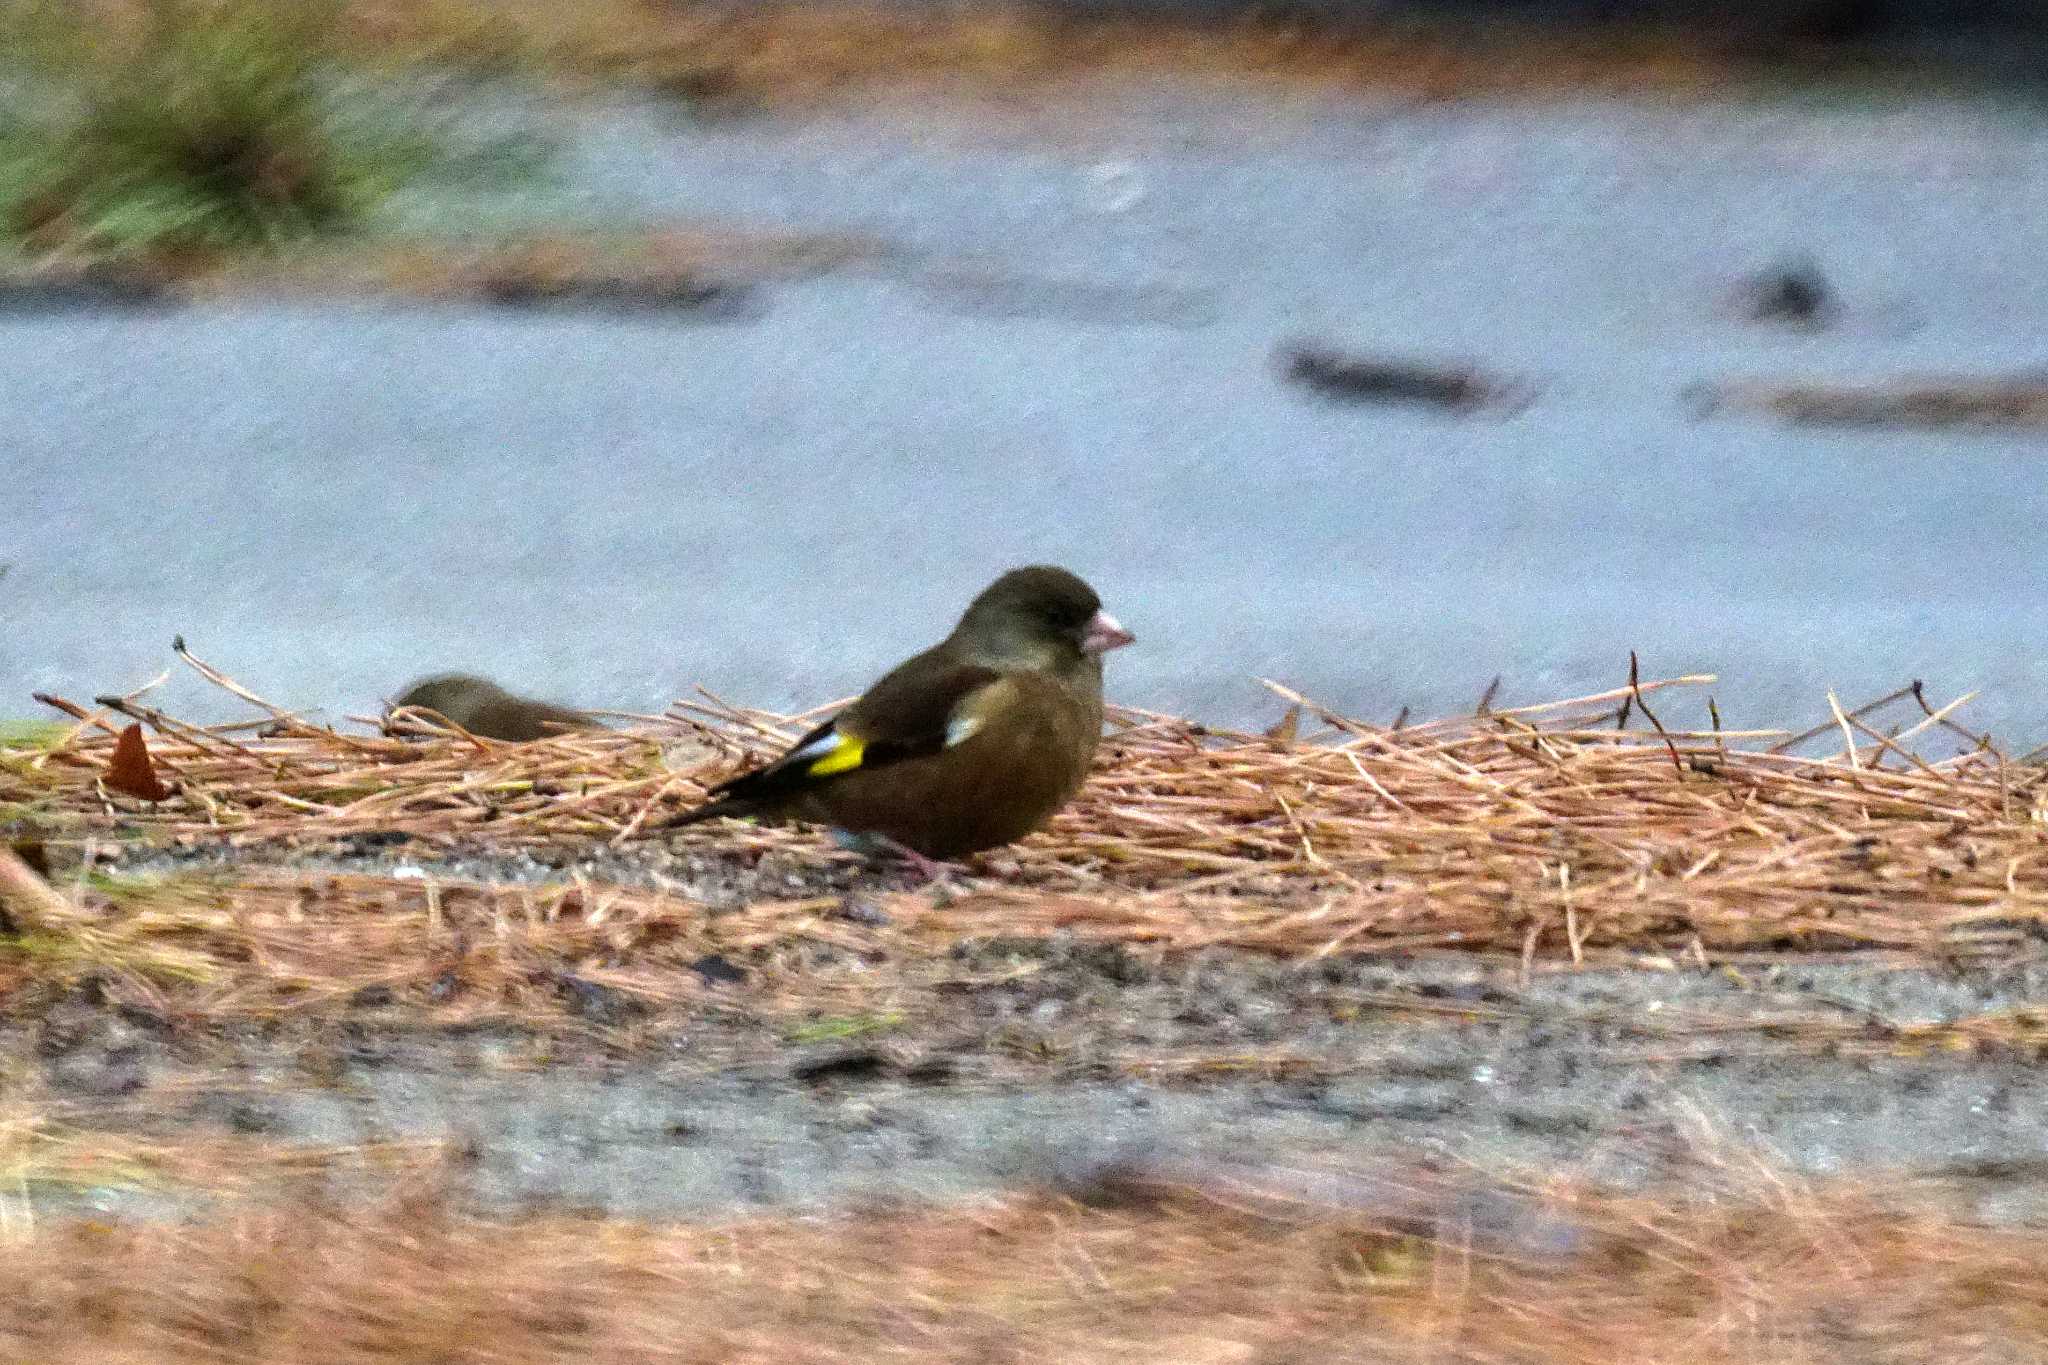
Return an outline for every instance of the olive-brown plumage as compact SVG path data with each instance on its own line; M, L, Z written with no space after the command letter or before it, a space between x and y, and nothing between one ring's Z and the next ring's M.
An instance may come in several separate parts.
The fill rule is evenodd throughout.
M425 678L411 685L394 705L430 710L472 734L488 738L518 742L560 734L565 730L595 728L596 722L586 714L554 704L516 696L489 680L471 675L449 674Z
M889 671L847 708L806 735L776 761L715 788L711 802L672 821L680 825L718 816L793 818L885 837L927 858L952 859L1019 839L1039 828L1079 789L1098 743L1103 719L1102 654L1132 641L1083 580L1055 566L1033 566L1006 573L976 598L947 639Z

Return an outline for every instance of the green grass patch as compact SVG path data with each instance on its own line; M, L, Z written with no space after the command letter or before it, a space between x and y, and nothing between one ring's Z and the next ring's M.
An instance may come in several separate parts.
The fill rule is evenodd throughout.
M136 1148L123 1145L119 1139L94 1141L96 1136L31 1115L11 1116L0 1122L0 1188L16 1199L31 1199L43 1195L79 1194L111 1190L141 1191L167 1187L165 1175Z
M220 966L202 953L169 945L150 944L133 935L117 935L94 930L83 930L77 933L39 932L17 935L0 935L0 952L15 953L31 962L40 974L68 978L101 972L125 973L166 984L206 984L219 978Z
M70 723L24 718L0 718L0 777L11 779L0 792L0 829L18 823L38 821L56 814L56 808L47 802L32 799L37 791L57 786L60 778L42 761L65 741L75 727Z
M893 1031L903 1024L903 1013L890 1011L877 1014L826 1017L793 1028L785 1035L791 1044L804 1044L855 1039Z
M339 45L342 10L323 0L145 0L126 22L66 0L25 0L0 10L0 38L13 59L0 95L0 226L28 254L65 251L104 256L261 248L361 231L394 193L425 180L487 176L500 181L531 173L541 154L529 139L463 136L465 120L421 73L352 63Z
M84 885L116 905L127 905L157 897L174 879L167 874L143 874L115 872L94 867L83 874ZM218 876L193 875L187 874L175 878L180 888L196 886L204 889L223 884L224 879Z
M0 718L0 749L44 751L52 747L66 736L72 728L71 723L24 718Z

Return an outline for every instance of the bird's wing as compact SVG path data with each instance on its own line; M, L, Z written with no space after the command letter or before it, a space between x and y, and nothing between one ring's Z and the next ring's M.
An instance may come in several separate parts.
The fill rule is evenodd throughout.
M723 801L748 802L790 795L856 770L869 771L908 759L937 753L970 737L1013 690L1000 672L974 664L898 668L845 710L809 732L773 763L714 788L713 795Z

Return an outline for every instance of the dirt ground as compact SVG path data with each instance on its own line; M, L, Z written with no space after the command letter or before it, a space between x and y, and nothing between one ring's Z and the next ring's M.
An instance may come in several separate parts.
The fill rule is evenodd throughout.
M1307 962L1226 949L1165 953L1062 935L1013 936L994 920L944 953L905 960L884 947L811 948L807 965L836 982L865 977L856 1000L828 987L814 1007L789 1006L787 985L740 954L705 954L669 1002L564 971L544 986L562 1005L544 1017L477 1005L450 1022L466 991L458 961L415 992L375 986L270 1018L217 1022L152 1011L99 975L36 995L0 1028L0 1068L84 1125L157 1141L249 1135L318 1146L445 1144L466 1153L459 1182L483 1208L569 1207L637 1217L819 1208L1086 1184L1108 1169L1189 1169L1318 1158L1558 1171L1609 1186L1643 1188L1705 1135L1808 1174L1899 1172L1967 1180L1979 1215L2003 1222L2048 1216L2047 961L1939 968L1844 954L1802 962L1702 965L1646 952L1635 969L1576 969L1439 953L1335 953ZM575 870L745 899L760 891L830 900L849 929L906 914L901 875L859 864L729 867L698 856L646 853ZM533 879L543 862L486 855L423 863L388 851L323 858L328 869L457 887L472 878ZM909 895L912 908L954 895L943 887ZM155 875L174 860L153 854L136 861Z
M1843 715L1869 742L1822 758L1725 736L1628 727L1673 682L1631 683L1588 700L1386 730L1313 709L1254 735L1119 709L1088 786L1047 832L926 881L806 830L727 822L662 832L661 817L804 722L730 707L520 744L333 731L291 719L201 731L156 713L34 732L0 752L11 839L0 1049L0 1234L26 1250L0 1347L23 1358L528 1361L972 1359L1707 1361L2031 1360L2048 1347L2042 1058L2048 1042L2040 772L1983 743L1952 759L1911 756L1914 729Z

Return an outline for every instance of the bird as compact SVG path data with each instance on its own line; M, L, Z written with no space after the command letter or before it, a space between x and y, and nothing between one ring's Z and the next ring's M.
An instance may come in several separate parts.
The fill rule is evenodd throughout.
M481 737L518 742L553 736L570 729L596 728L597 723L585 713L550 703L517 696L485 678L453 672L424 678L409 686L392 708L411 707L432 711L470 733Z
M719 817L758 816L823 824L906 853L921 870L1020 839L1041 827L1081 786L1099 741L1103 722L1103 655L1135 641L1083 579L1058 566L1032 565L1005 572L974 599L945 640L893 668L841 711L804 735L774 761L711 788L707 802L668 821L671 828Z

